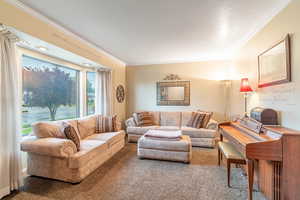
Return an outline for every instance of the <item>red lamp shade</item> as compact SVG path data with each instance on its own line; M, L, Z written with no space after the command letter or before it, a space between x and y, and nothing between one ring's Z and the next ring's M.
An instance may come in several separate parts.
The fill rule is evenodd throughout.
M241 92L252 92L253 91L249 84L248 78L245 78L241 79L240 93Z

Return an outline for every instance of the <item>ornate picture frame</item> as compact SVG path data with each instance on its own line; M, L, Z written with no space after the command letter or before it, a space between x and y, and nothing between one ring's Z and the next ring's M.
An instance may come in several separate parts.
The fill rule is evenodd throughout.
M189 106L190 104L190 81L183 81L177 80L179 81L165 81L157 82L157 105L162 106ZM168 88L179 89L180 92L182 92L182 99L180 99L181 97L178 99L168 99L168 93L167 95Z
M265 51L258 56L258 87L260 88L265 87L291 82L291 72L290 49L290 39L289 35L286 35L285 38L274 45L270 48Z

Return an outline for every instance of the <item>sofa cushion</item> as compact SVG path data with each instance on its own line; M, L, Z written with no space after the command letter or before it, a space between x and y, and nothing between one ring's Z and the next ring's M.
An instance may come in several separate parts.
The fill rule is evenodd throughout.
M127 133L131 134L130 133L138 135L142 135L146 133L146 132L151 129L155 129L159 126L147 126L143 127L127 127Z
M152 115L153 125L160 125L160 112L156 111L150 111L148 112Z
M78 168L82 167L91 160L98 156L101 156L101 152L102 153L106 152L108 148L108 144L104 141L96 140L89 140L85 139L81 141L80 147L80 151L79 151L71 156L69 158L69 167L72 168Z
M86 138L88 140L98 140L106 142L110 146L120 141L120 140L124 140L125 136L125 135L124 131L119 131L121 132L110 132L98 134L94 134Z
M199 147L206 147L213 148L215 145L215 139L213 138L191 138L192 146Z
M201 128L199 129L191 127L183 127L181 128L182 132L183 135L187 135L191 137L192 138L214 138L216 135L216 130Z
M160 112L160 125L163 126L176 126L180 127L181 121L181 112Z
M111 116L107 116L97 115L96 118L96 129L95 133L99 133L112 132L116 131L117 127L117 115Z
M178 126L159 126L154 129L159 130L175 131L180 130L180 127Z
M191 111L185 111L183 112L182 113L181 122L181 126L187 126L188 123L191 118L193 112Z
M178 151L189 152L191 143L190 138L184 135L183 135L181 140L179 141L172 141L153 139L147 138L144 136L141 137L138 141L138 149L142 148L145 149L152 149L170 151Z
M63 133L64 127L62 124L62 122L38 122L33 124L32 123L33 131L34 135L38 137L39 138L66 138L64 132Z
M95 116L91 116L79 119L78 120L77 122L78 126L79 133L81 137L81 139L83 139L93 134L95 134L96 130L96 116L94 115Z

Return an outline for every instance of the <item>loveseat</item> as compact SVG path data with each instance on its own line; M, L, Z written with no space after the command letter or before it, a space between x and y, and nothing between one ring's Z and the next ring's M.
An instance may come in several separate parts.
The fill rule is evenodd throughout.
M57 133L57 129L53 128L52 123L60 124L61 121L57 122L50 122L49 128L43 124L44 128L35 131L41 132L38 137L35 135L25 137L21 143L21 150L28 153L27 162L27 172L29 175L33 175L55 179L73 183L78 183L91 173L125 146L125 132L116 127L116 128L113 132L97 133L96 135L96 115L93 116L72 120L68 120L65 122L72 124L72 126L76 128L80 136L80 150L77 149L75 143L71 140L61 137L52 137L52 133L56 131Z
M154 125L152 126L138 126L133 117L131 117L125 121L126 129L128 136L128 142L135 142L150 129L165 130L182 130L182 134L190 136L192 144L192 146L203 147L215 147L215 138L217 134L217 129L218 125L216 121L210 118L210 120L205 128L196 128L188 127L187 125L192 115L193 111L173 112L166 112L152 111L148 111L152 116L153 121Z

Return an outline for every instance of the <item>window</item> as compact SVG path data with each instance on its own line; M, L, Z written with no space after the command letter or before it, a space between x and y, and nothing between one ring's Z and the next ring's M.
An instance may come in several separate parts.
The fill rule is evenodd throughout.
M87 102L87 115L90 115L95 113L95 74L96 76L95 72L87 72L86 84Z
M26 135L31 132L31 124L36 121L57 120L67 119L79 117L79 71L42 60L23 55L22 60L23 72L22 70L23 82L23 97L22 120L22 134Z

